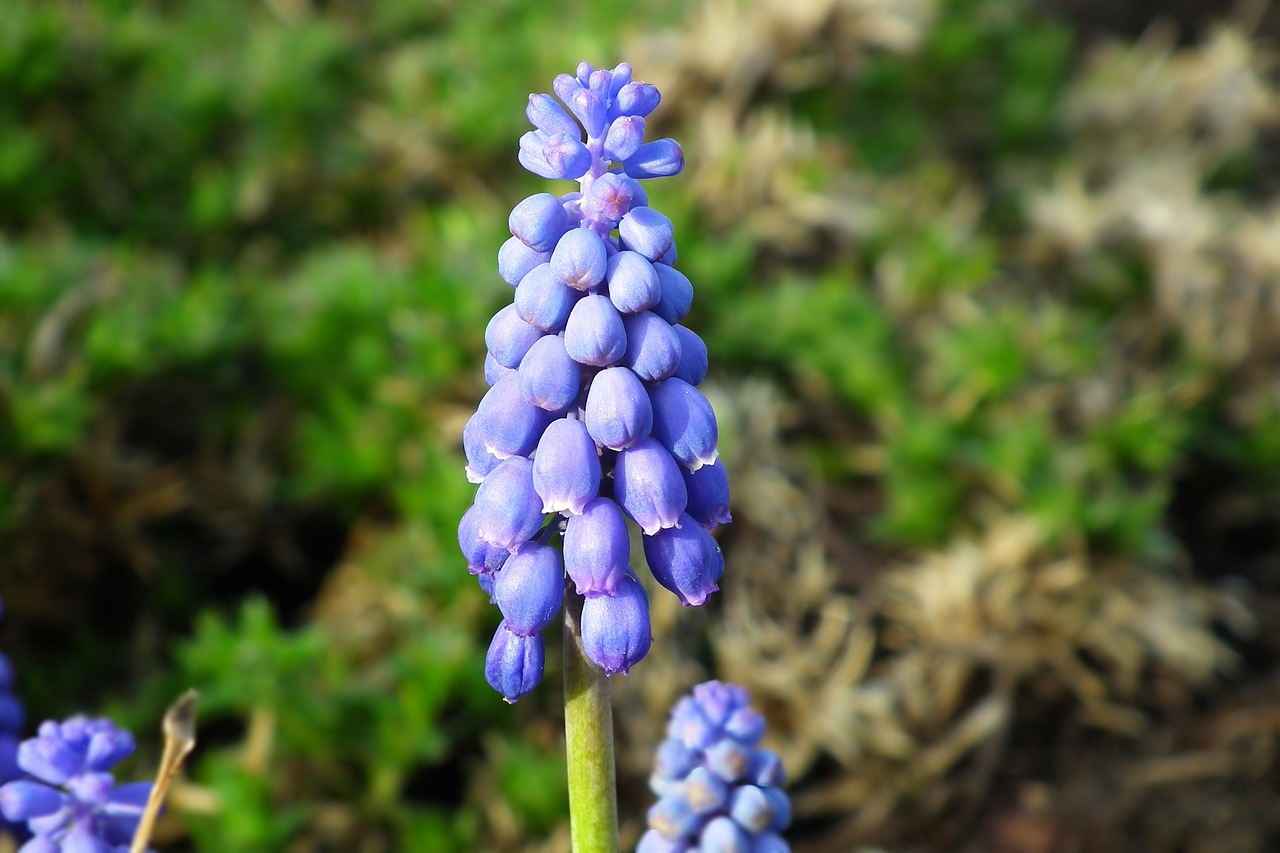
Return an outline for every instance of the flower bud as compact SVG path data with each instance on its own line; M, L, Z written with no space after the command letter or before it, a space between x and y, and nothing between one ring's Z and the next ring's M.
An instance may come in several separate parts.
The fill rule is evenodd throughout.
M518 367L523 356L529 349L544 333L526 322L519 316L515 304L506 306L497 312L487 325L485 333L485 342L489 353L499 365L513 369Z
M507 631L524 637L534 635L550 624L560 610L563 600L564 572L560 554L555 548L535 543L528 545L512 556L495 576L493 597L503 615Z
M540 264L548 261L551 257L550 253L534 251L516 237L512 236L503 243L498 252L498 269L500 277L514 288L528 272Z
M637 375L625 367L610 367L599 372L594 378L587 394L583 417L588 433L597 444L613 450L622 450L648 437L652 427L652 409L648 393Z
M569 407L578 397L581 379L581 366L570 358L565 348L563 337L556 335L546 335L532 346L521 362L517 375L518 385L523 398L528 403L549 412L559 412Z
M542 635L522 636L512 633L503 621L496 631L486 656L485 676L488 683L511 704L534 689L542 678L545 664L545 650Z
M618 92L615 99L615 110L618 115L627 115L641 117L649 115L658 105L660 101L660 94L657 88L651 84L640 82L631 82L621 88Z
M652 387L649 391L654 415L653 436L683 465L691 471L696 471L703 466L715 462L717 458L718 428L714 412L703 394L685 381L672 377Z
M526 170L541 177L556 180L578 179L590 169L593 157L581 140L575 128L575 134L560 133L549 135L539 130L527 132L520 138L518 160Z
M627 349L623 358L623 364L630 369L641 379L647 381L659 381L674 374L681 360L681 340L676 329L650 310L623 317L627 340Z
M545 332L556 332L563 329L571 311L581 294L563 283L552 271L549 263L544 263L531 270L520 282L515 291L514 303L518 316L531 326Z
M582 201L583 214L591 218L601 220L612 228L636 205L647 204L647 195L638 181L618 173L608 172L595 179Z
M680 342L681 348L680 359L673 375L693 386L700 385L705 378L708 370L708 353L706 345L698 335L684 326L676 324L672 327Z
M501 380L486 392L468 426L474 429L474 440L479 441L485 451L500 460L513 456L524 456L533 452L542 433L552 417L550 413L526 401L521 391L517 374ZM478 468L469 455L469 464L485 475L483 463ZM466 429L464 429L464 447L467 440Z
M710 594L718 590L717 582L723 574L724 566L723 556L713 537L699 526L689 515L683 514L676 525L656 531L644 537L644 553L651 572L661 585L677 595L683 604L693 606L702 605Z
M543 523L542 502L533 486L532 473L533 462L522 456L512 456L496 467L479 487L474 503L476 534L482 540L494 546L515 551L536 534Z
M602 367L615 363L625 354L626 348L625 330L621 316L608 297L597 294L589 294L578 301L571 312L565 327L565 346L570 357L579 364Z
M56 789L35 781L19 780L10 782L0 787L0 813L8 820L16 823L56 813L68 803L68 798Z
M686 468L681 468L688 495L686 511L700 526L707 530L712 530L721 524L729 524L732 520L729 508L729 487L726 469L722 461L718 460L712 464L703 466L692 473Z
M743 829L727 816L718 816L709 821L699 836L699 845L702 853L752 853L751 841Z
M579 515L571 516L566 523L563 539L563 556L566 573L574 581L577 594L588 596L599 595L615 595L621 578L627 573L630 553L628 533L621 510L614 501L603 497L596 497L589 501Z
M646 438L620 452L615 462L614 479L615 497L621 507L641 528L647 536L677 525L687 503L687 492L677 464L668 451L652 438Z
M659 280L652 264L638 253L624 249L609 258L606 277L609 289L609 298L620 313L632 314L649 309L658 303L661 294Z
M557 419L547 426L538 444L533 466L533 481L535 490L543 499L543 513L567 512L571 515L580 515L588 502L597 495L601 481L601 468L596 446L581 420Z
M648 653L652 640L648 596L633 572L627 571L618 583L616 595L590 596L584 599L580 626L582 644L586 655L608 675L619 673L625 674Z
M530 94L526 114L527 119L539 130L548 135L560 134L572 137L579 137L581 132L577 123L550 94Z
M551 270L559 280L569 287L584 291L596 286L603 280L607 269L607 254L604 243L596 232L587 228L576 228L568 231L560 238L550 258Z
M643 118L632 116L619 116L612 121L605 138L604 147L604 155L614 161L622 161L634 155L642 143L645 129L645 122Z
M673 242L673 227L669 218L647 206L635 206L622 218L619 224L620 237L624 247L641 255L651 262L657 261L669 250Z
M581 123L589 139L597 139L604 134L607 115L607 104L605 94L596 89L579 87L569 93L569 97L565 102L573 114Z
M481 539L478 530L474 506L464 514L459 524L458 535L459 546L467 561L468 570L474 575L487 574L491 575L503 567L511 553L506 549L493 546Z
M686 275L664 262L653 266L659 278L660 286L660 299L652 310L659 316L673 325L680 322L688 313L692 305L693 287Z
M538 193L523 200L512 211L509 218L510 232L535 251L542 252L550 252L558 240L572 225L559 199L548 193Z
M639 179L672 176L682 171L684 164L683 152L679 144L673 139L661 139L641 145L633 156L623 162L623 169L628 176Z

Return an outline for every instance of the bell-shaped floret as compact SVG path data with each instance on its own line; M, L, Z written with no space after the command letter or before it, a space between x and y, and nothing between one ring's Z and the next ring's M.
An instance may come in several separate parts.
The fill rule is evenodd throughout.
M648 394L642 382L631 370L625 367L611 367L600 371L592 380L584 408L584 421L589 434L596 443L612 450L622 450L648 437L652 427L652 409Z
M580 515L588 502L597 495L601 481L601 467L596 447L584 424L580 420L557 419L546 428L538 445L534 460L533 476L535 489L542 498L544 512L567 512L571 515Z
M581 130L576 122L552 96L542 93L530 95L526 111L526 117L537 129L548 135L563 135L580 138Z
M582 142L578 133L570 134L559 133L550 135L539 130L526 132L520 139L518 160L526 170L541 177L554 180L567 180L578 179L590 169L593 157Z
M617 226L620 221L634 206L647 204L647 196L639 182L622 174L610 172L602 175L594 180L582 200L582 210L584 217L607 226L610 229Z
M529 349L544 333L526 322L520 317L514 304L510 304L499 310L488 323L485 333L485 341L489 354L502 366L514 369L518 367L522 358Z
M684 164L683 152L679 144L673 139L665 138L642 144L633 156L623 162L623 169L628 176L638 179L672 176L682 171Z
M685 513L680 517L677 525L658 530L644 537L644 553L651 572L660 584L675 594L684 605L695 606L703 604L710 594L718 590L718 582L724 571L723 556L714 538Z
M681 348L680 360L673 375L693 386L700 385L705 378L709 367L707 346L696 333L684 326L677 324L672 327L680 340Z
M533 486L533 462L522 456L514 456L505 460L488 475L478 489L473 509L475 513L476 536L493 546L515 551L536 535L543 522L542 501Z
M658 303L661 294L659 280L653 265L639 253L623 249L609 258L606 277L608 282L609 298L620 313L632 314L649 309Z
M777 787L782 785L785 781L786 776L784 767L779 756L774 752L767 750L757 749L753 754L747 774L748 781L761 787Z
M687 491L677 463L668 451L652 438L646 438L621 451L615 461L614 478L615 498L626 514L637 523L645 535L652 535L663 529L670 528L679 523L687 502Z
M636 848L635 853L687 853L692 849L691 842L684 838L680 838L673 840L666 839L655 830L650 827L642 836Z
M688 313L692 305L693 288L688 278L682 273L666 263L654 264L660 283L660 299L652 310L669 323L674 324L679 323Z
M527 273L539 264L547 262L551 256L549 252L538 252L528 247L516 237L512 236L503 243L498 252L498 269L500 277L511 286L516 286Z
M644 381L658 381L674 375L681 361L681 340L675 328L651 311L646 311L624 317L624 327L627 338L627 349L622 362Z
M483 368L485 380L486 384L491 387L507 376L515 374L515 369L502 365L495 359L491 353L486 353Z
M606 273L608 257L604 242L596 232L588 228L575 228L565 233L560 239L551 255L550 268L558 280L569 287L585 291L601 283Z
M28 780L10 781L0 788L0 815L12 822L18 823L57 813L71 802L66 795L54 788L42 783Z
M765 793L765 789L752 785L744 785L733 791L729 813L733 820L752 833L760 833L769 829L775 817L773 805Z
M574 581L578 595L615 595L619 582L628 569L630 553L628 533L621 510L614 501L603 497L597 497L588 502L581 514L568 518L563 537L563 556L566 573Z
M632 82L633 70L629 63L625 62L621 62L613 69L608 94L611 99L616 98L621 88Z
M625 674L647 654L652 642L648 597L642 585L633 573L628 570L620 580L615 595L590 596L584 599L580 625L582 645L586 656L609 675L620 673Z
M517 375L520 391L525 401L546 411L557 412L565 410L577 399L580 390L581 366L571 359L566 351L563 337L556 335L546 335L534 344L521 362Z
M706 530L712 530L721 524L731 523L732 519L729 508L729 487L726 468L721 461L718 460L712 464L703 466L692 472L683 467L682 471L688 494L688 500L686 512Z
M565 104L582 125L589 139L597 139L604 134L607 117L607 82L605 82L606 91L601 91L597 88L586 88L580 87L569 92Z
M504 623L499 624L486 656L485 676L487 682L510 704L532 691L540 681L545 667L545 650L542 635L522 636L510 632Z
M589 294L578 301L571 312L565 327L564 339L566 350L572 359L580 364L603 367L619 361L626 352L626 336L622 317L609 298L599 294Z
M524 199L512 211L509 218L510 233L536 252L550 252L558 240L573 224L559 199L549 193L539 193Z
M743 778L749 769L752 752L751 748L730 738L724 738L709 746L705 753L706 767L727 782L736 782Z
M534 635L551 623L558 613L563 602L564 574L560 553L553 547L534 543L524 547L509 558L501 570L495 576L493 597L503 616L507 630L517 635L526 636Z
M621 87L614 98L612 113L616 115L625 115L641 117L649 115L658 105L660 101L660 94L658 89L652 84L641 82L631 82Z
M702 853L752 853L751 840L745 831L728 816L716 816L708 822L699 835L699 847Z
M744 702L744 707L738 708L731 714L724 727L726 734L745 745L754 746L764 734L766 726L764 718L752 708L746 707Z
M721 779L704 767L695 767L689 773L685 783L684 794L696 812L703 814L718 810L727 803L730 792L729 786Z
M651 262L657 261L671 248L674 235L673 227L669 218L649 206L634 206L619 222L619 235L624 247L641 255Z
M683 465L691 471L696 471L703 466L714 463L718 455L718 428L714 412L705 396L696 388L681 379L671 377L651 387L649 391L654 415L653 436Z
M645 129L645 122L643 118L634 116L619 116L611 122L605 138L604 147L604 153L607 158L616 161L622 161L634 155L643 141Z
M580 292L567 286L552 272L550 264L546 263L534 268L521 281L515 291L514 303L518 315L531 326L545 332L555 332L563 329L572 309L580 297Z
M463 515L458 527L458 540L460 548L467 561L468 570L472 575L491 574L501 569L511 554L507 549L494 546L481 539L479 535L474 508L471 508Z
M649 809L647 817L649 826L662 837L669 840L674 840L690 835L696 831L703 818L681 792L663 796Z
M524 456L532 453L552 416L549 412L526 401L521 391L517 374L501 380L486 392L469 424L475 431L473 441L478 441L486 452L501 460L514 456ZM469 465L477 468L468 453ZM464 428L464 448L467 443L466 432ZM483 465L477 469L483 474Z
M464 469L468 483L481 484L486 477L502 460L488 451L477 415L473 414L464 427L463 434L463 448L467 463Z

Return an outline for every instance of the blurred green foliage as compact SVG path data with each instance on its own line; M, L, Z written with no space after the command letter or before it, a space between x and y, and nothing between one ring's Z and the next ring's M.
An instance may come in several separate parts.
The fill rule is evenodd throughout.
M525 94L583 57L615 62L619 21L605 4L189 2L14 2L0 19L0 481L0 544L23 557L13 578L50 570L33 530L62 533L95 508L65 486L124 458L150 474L175 470L190 489L170 510L113 520L109 534L76 538L99 573L184 576L209 541L249 536L235 520L320 510L345 530L377 521L374 543L349 541L342 562L369 588L379 641L354 640L342 615L280 613L263 597L228 602L206 578L179 592L151 579L151 595L191 629L167 627L167 647L124 715L142 731L171 691L196 683L215 736L192 767L192 783L213 796L213 812L176 810L199 850L270 850L340 841L350 849L463 850L493 847L477 803L499 796L533 837L551 832L565 811L558 758L514 734L518 720L483 683L481 660L495 617L453 553L454 525L470 498L456 443L461 420L479 396L484 323L507 294L493 270L509 207L538 184L514 165ZM897 548L940 544L996 506L1033 513L1054 534L1127 555L1155 548L1174 482L1193 452L1240 466L1280 461L1280 407L1240 426L1226 417L1228 382L1163 333L1098 418L1080 417L1079 400L1136 358L1122 314L1149 311L1149 271L1131 257L1099 259L1097 276L1052 275L1009 252L1026 230L1024 186L1067 156L1059 115L1077 51L1069 28L999 0L949 0L914 53L871 52L856 76L797 94L787 109L841 146L861 175L891 190L857 248L782 266L741 233L701 230L702 200L673 185L654 190L654 203L675 219L683 264L699 289L692 325L706 334L716 375L769 374L812 408L800 429L819 469L835 485L874 492L879 510L863 532ZM627 7L627 28L675 27L686 8L664 2ZM966 182L982 190L968 232L929 214L956 203ZM502 745L489 777L472 766L490 735ZM269 732L269 766L248 753L255 725ZM413 780L441 772L472 775L442 780L419 802ZM212 568L251 574L244 547ZM175 516L198 535L184 538L156 525ZM142 540L159 556L147 569L133 558ZM94 662L92 631L70 642ZM84 694L113 689L86 670ZM1240 184L1252 165L1246 156L1230 162ZM32 696L58 696L57 685L32 686ZM24 680L39 679L34 649Z

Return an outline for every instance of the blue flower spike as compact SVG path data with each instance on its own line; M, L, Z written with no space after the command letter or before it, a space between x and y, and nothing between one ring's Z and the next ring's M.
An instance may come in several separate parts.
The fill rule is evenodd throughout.
M718 457L716 416L698 386L707 374L707 348L694 332L680 325L692 305L693 285L675 266L675 230L670 218L652 208L641 181L680 173L685 159L674 139L644 140L662 96L654 85L637 80L628 64L600 70L585 62L553 80L553 93L530 94L524 112L532 127L519 141L518 162L530 172L551 181L576 180L574 192L539 191L515 205L508 220L510 236L497 251L498 276L514 289L511 303L498 311L485 330L485 379L490 388L463 432L467 479L480 487L458 530L468 568L504 614L487 656L486 678L511 703L535 688L543 674L544 646L541 634L564 604L560 586L582 597L581 640L586 657L607 674L624 673L645 656L652 642L648 595L632 567L627 520L640 528L652 577L690 606L703 603L717 587L724 563L709 531L730 521L728 481Z
M637 846L637 853L664 853L695 850L722 853L754 853L758 851L790 851L781 834L791 822L790 801L780 787L783 776L777 755L757 745L765 730L764 719L750 707L745 689L713 680L698 686L675 704L665 739L658 748L650 786L658 799L647 815L649 827Z
M127 853L152 787L150 782L117 785L109 768L132 753L136 745L131 734L107 720L76 716L61 722L47 721L39 727L36 737L23 741L17 749L17 765L29 777L0 785L0 812L10 822L25 824L34 837L23 846L24 851L93 851L97 853Z

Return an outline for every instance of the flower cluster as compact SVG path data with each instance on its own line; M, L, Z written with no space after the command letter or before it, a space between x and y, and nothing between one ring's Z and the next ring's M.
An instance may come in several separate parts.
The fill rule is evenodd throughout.
M0 811L9 821L24 822L35 836L21 848L21 853L54 853L71 850L80 853L126 853L151 789L149 782L127 784L117 787L109 768L133 752L136 743L130 734L106 720L77 716L60 723L49 720L40 726L36 737L23 741L17 749L17 765L32 778L11 781L0 787Z
M778 755L756 746L766 727L763 718L749 706L747 693L742 687L711 681L701 684L675 704L664 741L659 747L649 786L660 799L648 812L649 828L637 847L637 853L683 853L696 850L702 853L782 853L790 849L779 833L791 822L790 802L780 787L785 775Z
M13 672L10 661L0 652L0 784L16 779L21 775L16 759L21 730L25 719L23 706L13 693ZM4 830L7 821L0 814L0 831Z
M677 174L683 167L682 148L671 138L644 142L645 120L661 98L654 85L633 80L630 65L599 71L584 63L553 81L554 94L531 94L526 113L534 128L520 140L519 161L543 178L579 181L579 190L559 197L541 192L517 204L509 218L511 237L498 251L499 276L515 288L513 302L495 314L485 332L487 392L463 432L468 479L480 484L473 505L460 522L459 541L469 566L504 615L487 655L486 678L510 702L534 689L544 670L542 631L562 607L566 573L584 599L580 633L586 654L608 674L625 672L646 654L652 641L646 592L631 568L626 517L640 526L647 563L656 580L690 606L701 604L717 587L724 561L709 530L730 520L726 471L717 458L718 429L712 407L697 387L708 372L707 346L680 322L690 310L693 286L676 268L672 222L649 205L640 180ZM562 553L551 539L562 533Z

